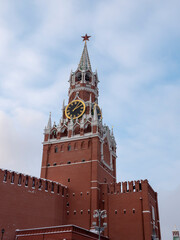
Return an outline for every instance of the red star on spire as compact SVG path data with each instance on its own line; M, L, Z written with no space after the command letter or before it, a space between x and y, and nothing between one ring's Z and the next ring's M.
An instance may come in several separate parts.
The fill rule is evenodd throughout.
M88 36L87 34L84 36L80 36L83 38L83 42L84 41L88 40L89 42L89 38L92 36Z

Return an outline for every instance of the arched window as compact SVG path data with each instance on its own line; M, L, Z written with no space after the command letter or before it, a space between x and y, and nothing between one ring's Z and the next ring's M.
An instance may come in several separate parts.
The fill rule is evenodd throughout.
M80 128L79 124L75 126L74 131L74 135L80 134Z
M91 124L89 123L87 123L84 128L84 133L92 132L91 131Z
M91 82L91 74L90 73L86 73L85 78L86 82Z
M80 82L82 78L82 74L79 72L78 72L75 79L76 82Z
M74 145L74 150L77 150L78 148L78 144L76 142Z
M71 151L71 146L72 145L68 144L68 149L67 147L68 151Z
M84 149L85 148L85 144L84 140L81 144L81 149Z
M54 130L56 129L52 130L50 138L53 139L57 137L56 134L56 130Z
M56 154L58 152L58 148L59 147L55 146L54 151Z
M63 143L60 148L60 151L63 152L64 148Z
M61 131L61 137L66 137L67 135L67 128L65 126Z

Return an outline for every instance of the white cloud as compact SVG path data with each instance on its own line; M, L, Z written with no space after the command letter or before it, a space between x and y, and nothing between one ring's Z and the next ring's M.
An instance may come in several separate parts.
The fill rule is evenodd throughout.
M38 176L40 171L40 166L41 152L38 150L42 149L41 144L42 139L42 135L39 134L39 130L44 122L46 118L40 113L32 110L22 109L16 109L12 118L0 111L0 145L1 167L3 168L34 175Z

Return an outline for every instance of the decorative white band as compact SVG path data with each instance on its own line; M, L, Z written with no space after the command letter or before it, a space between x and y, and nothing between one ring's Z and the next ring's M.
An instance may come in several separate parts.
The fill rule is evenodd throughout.
M84 87L78 87L74 89L71 89L69 92L69 96L74 92L78 91L82 91L83 90L88 91L94 93L97 98L98 96L98 91L90 88Z

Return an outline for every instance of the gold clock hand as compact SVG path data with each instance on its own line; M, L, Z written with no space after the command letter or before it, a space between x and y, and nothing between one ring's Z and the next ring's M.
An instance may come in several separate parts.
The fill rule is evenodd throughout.
M74 111L78 108L80 107L80 103L76 104L78 105L71 111Z

